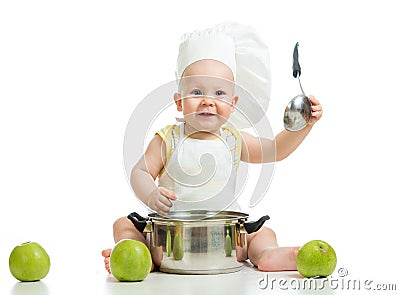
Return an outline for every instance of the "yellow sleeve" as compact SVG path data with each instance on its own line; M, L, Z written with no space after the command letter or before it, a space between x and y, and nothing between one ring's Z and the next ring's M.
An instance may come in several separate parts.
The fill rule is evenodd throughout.
M240 162L241 154L241 145L242 143L240 130L228 125L223 127L224 132L226 132L227 136L226 140L230 149L232 154L235 167L237 168Z
M176 125L167 125L167 126L163 128L156 132L156 135L159 135L163 140L165 144L166 148L166 161L165 166L168 164L172 151L174 148L174 133L176 133ZM164 168L160 171L160 175L164 172Z
M160 135L163 139L167 136L168 136L169 133L173 131L172 130L174 126L175 125L167 125L167 126L157 131L156 134Z

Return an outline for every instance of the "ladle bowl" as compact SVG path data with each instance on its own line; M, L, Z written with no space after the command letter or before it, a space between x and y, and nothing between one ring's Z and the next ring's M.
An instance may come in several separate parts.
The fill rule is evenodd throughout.
M291 131L298 131L306 127L311 117L311 103L307 96L300 94L293 98L288 104L285 110L284 115L284 126L286 130Z

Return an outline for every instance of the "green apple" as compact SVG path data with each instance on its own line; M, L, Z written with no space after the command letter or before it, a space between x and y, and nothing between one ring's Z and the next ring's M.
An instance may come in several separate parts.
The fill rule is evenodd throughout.
M9 258L9 268L12 275L17 279L24 282L28 282L37 281L42 279L48 274L50 267L50 259L45 249L35 242L25 242L20 245L16 246L12 251Z
M297 255L296 262L297 268L301 275L308 278L317 276L324 277L331 275L335 269L337 261L336 253L332 247L327 243L321 240L314 240L307 243L301 247Z
M111 272L116 279L120 281L140 281L146 278L150 271L152 266L152 260L151 255L149 250L145 244L139 241L129 239L125 239L118 242L114 247L111 253L110 258L110 266Z

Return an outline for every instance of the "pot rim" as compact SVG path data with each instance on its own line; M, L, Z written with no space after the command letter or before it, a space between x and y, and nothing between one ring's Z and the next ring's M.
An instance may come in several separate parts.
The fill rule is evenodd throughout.
M152 213L148 214L149 220L155 222L161 222L163 223L168 222L191 223L201 222L205 222L216 223L214 222L240 221L244 222L248 219L249 215L245 213L234 211L221 211L199 210L187 210L183 211L175 211L171 212L166 216L162 216L157 213Z

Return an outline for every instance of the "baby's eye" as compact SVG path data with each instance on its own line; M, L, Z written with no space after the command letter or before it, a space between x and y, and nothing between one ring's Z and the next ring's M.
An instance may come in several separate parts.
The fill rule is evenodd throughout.
M216 93L217 96L220 96L225 95L225 92L222 90L217 90Z
M202 94L201 90L197 89L195 89L190 93L193 95L198 96L202 95Z

